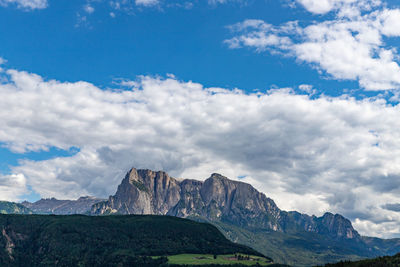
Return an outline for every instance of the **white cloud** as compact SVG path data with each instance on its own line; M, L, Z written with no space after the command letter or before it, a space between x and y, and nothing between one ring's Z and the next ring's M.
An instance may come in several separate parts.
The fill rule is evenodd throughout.
M268 50L282 55L295 57L300 61L308 63L315 68L335 79L342 80L354 80L359 82L360 86L368 90L387 90L400 88L400 70L398 53L396 49L385 44L384 38L396 37L400 36L400 9L382 9L362 15L347 17L337 17L333 20L318 22L313 22L309 25L304 27L299 26L297 22L289 22L279 26L270 25L261 20L246 20L230 27L237 35L225 41L230 48L252 47L258 52ZM363 3L363 1L342 1L348 3ZM331 1L321 1L320 4L327 3L342 3ZM316 3L315 1L304 1L308 2Z
M326 13L330 11L334 8L334 1L326 0L298 0L298 2L304 6L307 10L314 13L321 14Z
M13 174L9 175L0 175L0 200L17 201L21 201L20 197L21 195L26 193L27 192L26 183L26 179L23 174Z
M230 2L246 3L248 1L246 0L208 0L208 3L212 5L221 4L225 4L229 2Z
M375 7L381 5L381 0L295 0L300 4L308 11L312 13L319 14L323 14L327 13L331 11L339 11L339 16L354 16L359 15L363 11L368 11Z
M135 4L137 5L146 6L152 6L157 5L159 4L159 0L135 0Z
M18 184L12 183L10 176L0 178L0 190L14 193L2 194L4 198L12 200L24 195L25 185L30 186L43 197L75 198L81 195L107 196L114 193L125 172L131 167L158 169L166 170L176 177L205 179L213 172L219 172L233 178L246 174L244 181L250 182L275 200L281 208L319 214L325 211L339 212L352 219L363 233L385 236L400 230L400 213L382 208L389 203L400 203L400 137L399 106L391 106L381 99L356 100L348 97L331 98L323 96L311 98L307 95L297 95L290 89L276 89L263 93L247 94L238 89L206 88L197 83L180 81L172 76L166 78L142 77L134 82L125 81L124 85L133 88L102 90L88 82L64 83L52 80L47 81L37 75L15 70L6 70L7 82L0 84L0 141L14 152L37 151L51 147L66 149L77 146L80 150L76 155L35 162L26 160L11 169L12 174L26 178ZM304 195L313 200L304 202Z
M175 8L182 8L188 10L192 9L195 5L202 1L189 0L185 1L177 0L170 1L158 0L137 0L133 1L121 0L110 0L109 3L112 8L116 10L126 11L130 12L135 6L139 8L150 7ZM220 4L234 3L246 4L248 0L208 0L203 2L213 6Z
M94 7L88 4L84 6L84 9L86 13L91 14L95 11Z
M300 90L305 92L310 95L313 94L317 93L316 92L316 91L313 87L312 85L306 84L302 84L298 86L300 87L299 88Z
M389 9L384 9L377 17L380 21L381 26L380 24L382 34L391 37L391 36L396 37L400 36L400 10L398 9L391 10Z
M27 10L42 9L46 8L48 5L48 4L47 0L0 0L0 5L7 6L11 4L15 5L19 8Z
M294 32L298 27L296 22L290 22L279 27L276 27L261 20L255 20L251 19L229 26L229 28L234 32L245 32L245 34L240 35L224 41L232 49L244 47L245 46L253 48L259 51L264 51L271 48L278 48L281 50L286 50L290 49L293 45L292 41L289 37L284 35Z

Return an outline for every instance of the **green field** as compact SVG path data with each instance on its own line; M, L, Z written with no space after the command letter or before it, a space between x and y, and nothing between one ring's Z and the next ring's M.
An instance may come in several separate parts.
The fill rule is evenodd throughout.
M216 264L226 265L241 264L251 266L259 263L260 266L266 266L271 264L270 260L266 258L255 256L250 256L250 260L239 260L235 258L235 254L217 255L216 260L212 254L180 254L178 255L168 256L168 264L177 264L181 265L185 264L190 265ZM245 257L248 255L240 254L241 256Z

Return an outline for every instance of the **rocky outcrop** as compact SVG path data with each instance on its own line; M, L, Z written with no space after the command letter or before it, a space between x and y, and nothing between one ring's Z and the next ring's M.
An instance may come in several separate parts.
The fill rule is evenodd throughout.
M118 187L117 192L114 196L110 196L108 200L97 204L92 207L92 213L97 214L111 214L115 213L124 214L147 214L164 215L177 204L180 198L180 191L181 189L179 183L176 179L172 178L166 173L161 171L157 172L146 170L137 170L133 168L126 175L122 182Z
M81 197L76 200L60 200L53 198L41 199L33 203L25 201L21 203L25 207L30 209L33 213L38 214L51 214L62 215L81 214L85 214L89 212L92 206L97 203L106 200L93 197L87 196L85 197Z
M3 236L6 240L6 244L5 249L8 255L11 260L14 260L13 255L12 256L14 247L15 249L15 245L14 243L7 233L5 228L2 229L2 234Z
M353 228L350 221L341 216L328 213L321 217L310 216L296 212L288 212L280 210L274 202L249 184L231 180L219 174L213 173L205 182L187 179L180 182L163 171L137 170L133 168L126 175L114 196L110 196L108 200L94 205L91 210L93 215L114 214L145 214L168 215L186 218L186 217L203 219L213 222L219 221L250 229L260 229L281 232L296 232L300 231L313 232L327 236L334 239L348 239L357 240L361 237Z
M320 234L326 235L332 238L347 239L354 239L361 240L361 236L359 234L352 226L350 221L339 214L325 213L321 218L317 218L317 227L315 231Z

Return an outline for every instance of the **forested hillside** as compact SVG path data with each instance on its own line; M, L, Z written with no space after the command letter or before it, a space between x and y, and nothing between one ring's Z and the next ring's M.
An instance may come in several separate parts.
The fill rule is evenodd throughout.
M263 256L249 247L229 242L213 225L167 216L138 216L134 215L122 216L87 216L77 215L65 216L43 215L0 215L0 227L2 231L0 238L0 246L4 248L0 250L0 266L133 266L144 266L148 264L161 264L165 259L160 259L141 256L157 256L189 253L198 254L223 254L240 253Z

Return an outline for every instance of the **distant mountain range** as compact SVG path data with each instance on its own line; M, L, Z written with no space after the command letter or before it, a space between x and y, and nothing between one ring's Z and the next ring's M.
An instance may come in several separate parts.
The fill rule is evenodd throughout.
M43 199L33 203L26 202L21 203L35 213L48 214L72 214L76 213L96 215L125 214L139 214L168 215L212 223L229 239L235 242L247 245L272 258L277 262L298 266L309 266L344 260L353 260L384 255L392 255L400 251L400 239L383 239L361 236L353 227L349 220L338 214L326 213L322 217L311 216L294 211L287 212L279 209L273 200L258 191L249 184L231 180L219 174L212 174L205 182L187 179L181 181L171 177L163 171L139 170L133 168L126 175L119 186L116 193L107 200L92 198L83 198L73 201L62 201L54 199Z
M31 210L23 205L22 204L4 201L0 201L0 214L33 214L32 210Z
M62 215L83 214L87 214L91 210L91 206L106 199L94 198L96 197L85 196L87 197L81 197L76 200L59 200L54 198L42 199L33 203L25 201L20 204L32 211L33 213L38 214L51 214Z

